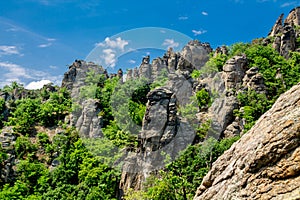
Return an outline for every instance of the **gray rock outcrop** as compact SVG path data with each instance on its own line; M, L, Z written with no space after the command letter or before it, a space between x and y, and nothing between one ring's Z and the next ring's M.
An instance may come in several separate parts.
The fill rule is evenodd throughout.
M144 77L151 81L155 80L159 76L160 72L165 71L168 73L175 73L178 69L182 72L186 72L191 73L195 69L199 69L204 66L209 59L209 55L212 51L212 49L208 43L202 43L197 40L193 40L188 43L182 50L182 51L177 53L173 51L170 47L162 58L153 59L150 64L150 56L144 57L141 64L139 68L135 68L132 70L128 70L126 80L134 79Z
M82 102L81 107L82 105L82 110L78 119L75 125L77 128L79 132L81 137L92 138L97 138L102 137L101 124L102 123L101 118L98 117L98 113L101 111L97 108L98 101L94 99L87 99Z
M167 163L176 158L179 152L186 148L188 144L191 144L195 136L194 131L187 121L180 118L177 114L177 98L174 92L166 88L157 88L149 93L147 96L148 100L146 113L144 117L142 130L139 134L139 144L137 152L133 152L129 153L124 162L121 179L120 186L124 191L128 190L130 188L137 190L142 189L144 181L151 173L164 167Z
M300 26L300 6L292 10L291 10L291 11L283 23L283 14L280 15L275 24L271 30L268 36L272 37L274 38L273 47L275 49L283 56L286 58L290 57L289 56L289 52L297 50L300 47L297 44L296 40L300 35L299 29L295 29L295 28Z
M225 86L226 90L231 90L235 89L237 91L242 88L242 81L245 74L245 72L247 68L247 61L248 63L246 56L234 56L234 57L226 61L226 63L223 67L223 79L225 82Z
M300 83L282 95L278 99L269 111L262 115L254 126L235 143L220 157L213 164L212 168L204 178L200 187L198 189L194 200L233 199L300 199L300 193L300 120Z
M3 182L8 183L14 180L16 174L14 166L16 162L16 157L14 149L15 142L17 137L15 135L12 127L4 127L0 135L0 144L2 148L7 156L3 163L0 163L0 180Z
M259 68L257 67L253 67L248 70L247 70L245 75L242 81L243 81L243 85L242 85L244 89L249 90L253 90L257 92L258 93L265 93L266 91L266 87L264 83L264 80L262 74L259 73Z
M76 60L70 67L69 65L69 70L65 74L62 83L62 87L66 87L70 91L73 103L78 105L79 107L77 110L73 111L72 115L67 117L66 120L71 125L75 126L80 133L84 137L98 137L102 136L101 127L101 118L97 116L100 111L97 105L98 105L97 101L93 99L82 98L80 94L81 94L80 90L89 83L86 83L87 77L89 72L92 71L96 74L103 74L106 76L108 76L106 71L102 67L95 64L91 62L87 62L80 60ZM123 74L122 70L119 70L116 76L120 76Z

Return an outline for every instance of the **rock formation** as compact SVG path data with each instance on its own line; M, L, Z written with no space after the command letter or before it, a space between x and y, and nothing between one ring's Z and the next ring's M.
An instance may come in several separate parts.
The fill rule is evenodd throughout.
M82 105L82 110L77 121L75 125L79 132L81 137L92 138L97 138L102 137L101 124L101 119L100 119L97 114L101 111L97 108L98 101L93 99L87 99L82 102L81 107Z
M195 135L193 130L189 123L182 119L177 114L177 99L175 93L166 88L157 88L149 93L147 96L148 100L146 113L144 117L142 130L139 135L139 143L137 152L132 152L125 158L122 170L122 176L121 178L120 187L125 191L130 188L137 190L141 189L144 181L153 171L161 169L167 164L165 159L175 159L179 152L185 149L194 139Z
M169 48L168 50L162 58L157 58L152 60L152 63L150 63L150 56L144 57L141 64L139 68L135 68L132 70L128 70L127 75L127 80L143 77L148 79L151 81L155 80L160 73L160 72L165 71L169 73L175 73L176 70L191 72L195 69L199 69L204 66L204 65L209 59L209 55L212 51L212 49L208 43L202 43L197 40L189 42L183 49L180 53L173 52L172 48Z
M8 183L12 181L15 177L15 170L14 166L16 163L16 156L14 151L14 147L16 139L16 137L13 131L13 128L11 127L6 127L4 128L3 128L1 133L0 136L0 144L5 151L7 156L7 157L3 163L0 163L0 182L4 181L2 182Z
M223 80L224 78L225 84L226 91L227 90L231 90L233 89L238 90L241 88L242 82L242 78L244 77L247 65L247 58L244 56L234 56L233 58L229 59L223 67L224 75Z
M185 149L187 145L192 143L195 137L195 133L193 127L184 119L179 116L177 112L178 107L187 105L191 101L190 98L193 94L193 81L189 74L195 69L200 69L209 60L209 54L212 50L208 44L197 41L191 41L183 49L181 53L176 53L169 49L163 58L159 58L153 59L151 65L149 56L144 58L140 67L138 76L136 76L132 70L128 71L130 79L140 77L145 77L152 81L160 75L163 70L167 72L168 80L164 87L156 88L147 95L148 100L146 113L143 120L142 130L139 134L139 143L137 152L131 152L126 158L123 166L120 187L125 191L130 188L136 189L141 189L144 181L153 171L158 170L165 166L165 160L168 155L171 160L175 158L181 150Z
M94 71L95 74L103 74L108 76L106 71L101 67L93 63L80 60L75 60L75 62L70 66L68 71L64 75L62 83L62 87L66 87L71 93L72 100L75 104L79 105L80 109L73 112L69 120L67 117L68 122L72 125L74 125L83 137L98 137L102 135L101 128L101 118L98 117L99 110L97 101L93 99L85 99L80 97L80 90L83 86L87 85L86 80L87 75L89 71ZM118 76L121 76L123 73L120 69L118 72Z
M251 130L244 135L213 164L212 168L204 178L200 187L198 189L194 200L217 199L300 199L300 135L300 83L282 95L278 99L271 109L264 114L260 118Z
M294 51L300 47L297 44L296 40L300 35L299 29L295 29L295 28L300 26L300 7L297 7L291 11L283 23L283 14L280 15L275 24L271 30L268 36L273 37L274 39L273 46L280 54L286 58L290 57L289 56L289 51Z
M259 73L259 71L258 67L253 67L248 70L247 70L245 75L242 81L243 81L243 88L249 90L253 90L257 92L258 93L264 93L266 92L266 88L264 82L264 80L262 74Z

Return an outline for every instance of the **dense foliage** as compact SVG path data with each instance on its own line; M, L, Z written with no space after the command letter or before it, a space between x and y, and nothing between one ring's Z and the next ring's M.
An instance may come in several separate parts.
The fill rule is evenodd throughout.
M16 142L16 147L17 155L20 161L17 165L17 174L16 179L13 183L1 185L0 199L86 199L113 199L117 196L116 192L118 187L119 173L107 165L102 163L100 158L91 154L86 148L75 130L67 128L65 132L55 135L51 142L46 134L40 134L36 143L31 142L29 137L19 137ZM50 169L44 156L38 156L42 151L46 151L49 158L48 162L52 163ZM54 163L59 163L55 168Z
M131 80L124 83L117 77L108 78L103 74L97 74L92 70L87 73L85 84L80 90L80 98L77 102L87 98L97 99L99 111L98 115L102 120L102 130L104 137L91 140L86 138L80 139L77 131L64 123L65 117L72 112L80 112L82 108L71 100L70 94L65 88L51 87L51 90L44 88L37 91L28 91L15 82L1 90L7 99L0 98L0 130L4 126L12 126L16 140L14 146L7 148L0 146L0 173L5 169L5 161L13 151L17 160L14 167L16 173L11 181L0 179L0 199L117 199L119 195L120 172L118 166L112 167L123 154L118 150L125 149L135 151L137 146L137 134L141 128L146 109L147 97L148 92L167 83L167 72L163 70L154 82L142 79ZM197 188L215 160L240 137L216 140L212 138L206 138L211 125L211 120L207 119L200 124L197 120L195 114L199 112L206 112L213 101L214 92L202 88L191 97L191 102L185 106L179 108L179 114L186 119L194 126L197 136L192 144L180 154L176 160L170 163L162 170L154 173L147 180L142 191L135 191L129 190L126 194L126 199L192 199ZM258 40L251 44L238 43L228 47L229 54L211 54L211 58L201 70L195 70L191 75L194 79L199 78L208 73L216 73L221 70L226 61L233 56L244 54L248 60L248 68L257 66L264 79L266 87L266 93L257 93L251 90L243 91L235 91L239 102L239 108L233 112L245 121L244 130L249 130L260 116L271 107L280 94L287 90L300 81L300 52L291 52L289 59L282 58L270 45L264 45ZM52 131L59 127L61 131L56 133Z
M236 137L227 139L222 140L219 142L211 137L202 144L191 145L179 156L177 160L167 165L164 170L161 171L154 175L150 176L145 184L145 190L137 192L131 191L127 192L127 199L146 199L159 200L163 199L167 200L183 200L192 199L194 196L197 188L201 183L202 179L206 174L211 167L212 163L226 150L236 141L240 138Z
M249 130L260 116L271 107L277 98L284 92L300 81L300 52L290 52L289 58L287 59L280 55L270 44L268 45L263 44L262 39L258 39L251 43L237 43L227 47L229 52L227 55L221 53L217 54L211 54L211 58L201 70L194 70L192 74L192 78L197 78L208 73L219 71L221 71L223 66L227 60L237 55L245 55L248 61L247 66L249 70L252 67L258 67L259 73L262 74L266 88L266 94L257 94L253 91L238 91L237 95L241 109L242 110L235 110L235 114L240 117L245 119L245 131Z

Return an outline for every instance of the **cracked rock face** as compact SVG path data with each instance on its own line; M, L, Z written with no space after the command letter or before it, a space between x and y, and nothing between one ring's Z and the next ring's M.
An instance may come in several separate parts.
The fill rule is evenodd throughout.
M260 118L251 130L241 137L239 141L233 144L231 148L224 153L213 165L212 168L204 178L200 187L198 189L194 200L229 199L300 199L300 83L282 95L278 99L271 109L262 116Z
M92 99L88 99L82 102L82 110L76 123L75 127L78 128L81 137L88 138L98 138L104 136L102 135L101 126L101 119L97 116L100 111L97 107L97 100Z
M223 78L225 82L225 86L226 90L236 89L237 90L241 88L242 83L242 79L244 76L247 65L247 58L244 56L234 56L233 58L229 59L223 67Z
M7 154L7 157L2 164L0 162L0 181L4 181L6 183L11 182L15 177L15 169L12 167L15 165L16 161L16 157L14 149L15 141L16 141L16 137L13 131L13 128L11 127L4 127L0 135L0 144Z
M295 27L300 25L300 6L292 10L291 10L291 11L283 23L283 14L280 15L275 24L272 28L268 36L274 37L273 48L277 50L280 54L286 58L290 57L289 56L289 52L291 51L295 51L295 50L300 47L297 47L296 38L299 37L300 31L295 29Z
M75 60L75 62L70 66L68 71L64 75L62 83L62 87L66 87L71 93L72 101L80 106L79 111L74 111L70 117L65 120L70 122L70 124L74 125L80 133L82 137L93 138L102 136L101 126L102 120L97 116L100 111L97 105L99 103L93 99L84 99L80 97L80 90L83 86L87 85L86 80L89 70L93 70L97 74L102 74L107 75L107 72L101 67L91 62L87 62L80 60ZM123 72L119 70L118 72L118 76L121 76Z
M178 156L179 152L185 149L194 140L195 134L193 129L188 122L180 118L177 114L177 106L178 100L174 91L164 87L163 87L152 90L147 96L148 99L147 108L143 121L143 125L142 130L139 134L139 140L138 151L128 153L122 168L122 175L120 183L120 187L125 191L130 188L137 190L142 189L143 183L152 171L158 170L164 167L166 163L166 154L171 160Z

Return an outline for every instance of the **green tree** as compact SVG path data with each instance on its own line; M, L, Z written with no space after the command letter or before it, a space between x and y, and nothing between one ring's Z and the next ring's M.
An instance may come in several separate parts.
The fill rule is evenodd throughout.
M50 127L56 125L57 125L60 120L64 120L64 118L71 110L71 100L69 92L64 88L60 88L59 91L51 93L50 97L47 101L40 105L40 109L38 113L38 118L40 123L45 126Z
M183 151L179 157L174 161L166 166L164 170L159 172L157 175L153 175L148 178L145 184L145 189L142 193L138 193L138 197L139 196L144 198L142 199L167 200L172 199L181 200L192 199L194 196L197 188L201 183L203 178L206 174L215 160L236 141L240 138L238 137L228 139L224 139L218 142L218 141L212 138L205 140L203 144L190 145L187 149ZM128 199L133 199L132 197L137 195L135 192L130 191Z
M34 124L36 123L37 113L39 113L40 105L41 103L39 99L30 99L26 98L28 99L17 100L16 103L16 110L11 113L11 115L5 125L10 126L14 126L14 131L18 133L20 133L24 135L29 134L31 134L34 128Z
M25 158L33 156L36 153L37 149L37 145L33 144L30 140L28 136L28 135L26 136L19 136L16 141L15 146L15 150L17 157L18 158L22 159L24 156Z
M202 88L202 89L196 92L196 97L198 105L201 110L205 108L207 108L211 105L212 101L211 103L211 98L209 92L204 88Z

